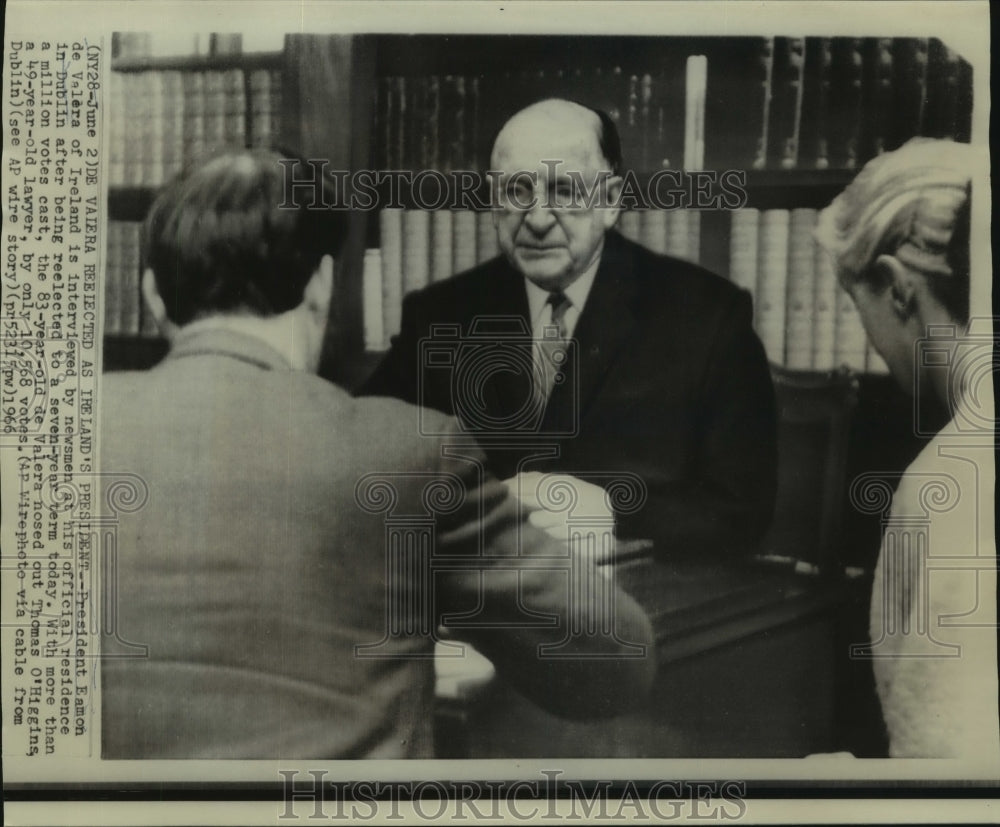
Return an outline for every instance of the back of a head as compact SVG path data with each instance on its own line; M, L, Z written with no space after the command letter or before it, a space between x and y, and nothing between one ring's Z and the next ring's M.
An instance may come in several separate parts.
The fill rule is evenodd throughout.
M874 279L879 273L871 266L880 255L890 254L925 277L933 293L956 321L966 322L969 315L970 265L969 261L970 189L975 167L975 152L970 145L947 140L914 138L898 149L872 159L852 182L820 215L815 239L833 256L842 284Z
M293 309L302 301L304 290L324 254L337 254L345 233L346 217L342 211L285 205L285 180L309 178L311 170L296 169L303 163L269 150L228 150L191 167L167 185L156 198L143 229L144 264L154 271L157 289L164 302L168 318L177 325L219 314L249 314L268 317Z

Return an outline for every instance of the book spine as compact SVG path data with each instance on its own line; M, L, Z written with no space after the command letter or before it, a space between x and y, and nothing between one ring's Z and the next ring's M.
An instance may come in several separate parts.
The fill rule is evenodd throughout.
M125 106L125 129L123 161L123 185L128 186L140 186L142 182L142 116L140 86L142 73L129 73L123 75L123 87Z
M690 260L691 254L689 248L691 238L690 227L690 221L691 211L682 209L674 209L667 212L667 252L669 256Z
M438 76L429 76L427 86L427 118L425 126L427 137L427 169L439 169L441 162L441 82Z
M790 225L790 214L788 210L772 209L761 212L758 254L758 278L756 292L755 326L770 362L777 365L785 364L785 332L786 298L788 275L788 249Z
M391 129L392 85L392 78L385 76L379 78L375 93L373 136L373 158L376 169L390 169L389 158L390 133Z
M212 33L209 37L209 55L238 55L242 53L242 35L230 33Z
M402 298L405 293L403 264L406 242L404 237L405 227L404 210L389 208L379 211L381 254L381 303L383 319L382 326L383 340L399 333L402 308ZM407 259L407 273L412 263Z
M467 158L470 151L467 138L467 118L466 105L467 107L465 80L465 76L455 76L454 81L457 104L454 113L452 132L453 139L450 155L450 165L447 169L454 170L467 168L468 164Z
M754 102L758 104L760 109L759 128L755 149L751 163L752 169L764 169L767 165L767 154L769 142L769 133L770 113L772 101L772 83L774 67L774 55L775 45L774 38L762 38L760 45L757 69L754 75L757 92L753 97Z
M153 116L151 94L151 79L153 72L137 72L135 76L136 83L135 92L137 96L136 102L138 135L137 140L132 149L135 153L137 158L136 167L136 184L147 187L154 186L159 182L154 179L154 154L153 145L155 141L152 131L152 122Z
M640 243L648 249L658 254L667 255L667 211L659 209L647 209L640 212L640 224L639 231Z
M707 168L718 170L735 169L763 169L766 165L774 63L774 38L732 38L723 47L719 44L708 47L711 67L706 104L708 151Z
M430 213L424 210L406 209L402 215L402 255L401 262L403 295L427 286L430 282ZM390 334L397 332L389 327Z
M455 75L446 75L441 80L440 109L440 116L442 127L440 133L440 147L439 168L446 172L455 168L456 159L461 151L462 136L457 128L463 117L460 113L460 99L457 81Z
M120 323L119 300L122 288L122 255L121 222L111 220L108 224L104 290L103 323L103 335L108 336L120 334Z
M697 210L687 210L688 232L687 251L689 260L695 263L700 263L701 259L701 211Z
M807 38L803 84L802 113L800 128L799 157L801 166L822 169L829 168L830 93L832 57L832 39L828 37Z
M280 143L283 103L282 74L280 69L271 69L269 73L269 85L271 100L271 130L267 146L271 146Z
M489 260L500 254L499 244L495 227L493 221L493 210L485 210L476 213L477 245L477 262L481 263Z
M405 169L418 170L426 167L429 149L427 137L427 88L426 77L413 77L406 80L406 102L404 132L404 150L403 163Z
M225 72L223 76L224 124L224 140L227 146L234 147L246 147L246 113L245 80L241 69L232 69Z
M616 66L609 68L604 68L598 66L595 70L595 87L598 95L599 105L611 118L615 123L618 129L622 147L624 166L629 167L634 160L626 155L628 142L625 132L627 127L627 116L629 99L628 76L623 71L621 66Z
M891 38L876 38L868 43L868 71L865 85L866 99L863 122L867 135L863 157L867 158L879 155L886 151L890 140L890 117L892 113L893 91L892 85L893 73L893 43Z
M889 150L896 149L910 138L923 133L925 103L927 94L928 53L929 43L926 38L897 38L893 44L893 100L892 117L890 121L891 137L888 146Z
M165 157L167 152L166 143L168 139L165 121L165 73L158 71L144 72L147 77L147 85L149 120L149 139L146 160L147 170L143 177L144 184L158 187L167 179Z
M453 232L454 214L449 209L438 209L430 212L430 275L432 283L447 279L453 275Z
M178 71L169 71L164 73L163 107L164 111L163 124L164 135L163 140L163 168L164 180L170 179L181 171L184 157L184 107L182 74Z
M815 244L812 234L816 224L817 210L801 208L792 210L790 220L788 259L788 280L786 298L786 320L785 341L786 365L790 368L807 370L813 367L813 335L815 324Z
M479 141L481 115L480 78L474 75L466 79L467 113L465 134L468 148L467 160L468 168L475 170L484 169L488 162L484 157L484 151Z
M837 301L835 311L835 351L834 360L837 365L844 365L856 372L863 373L866 369L866 357L867 343L866 334L859 314L851 296L847 291L840 289L837 294Z
M685 119L684 88L686 83L684 65L676 59L668 60L669 65L658 76L653 88L654 92L655 129L656 135L650 165L652 169L660 169L664 168L681 169L683 164L684 134Z
M956 139L959 131L959 113L962 100L966 95L959 82L962 67L960 56L935 38L929 43L929 78L927 119L925 125L928 134L933 137L948 139Z
M780 37L776 39L768 158L775 167L786 169L794 168L798 165L799 143L803 93L803 77L805 61L805 38Z
M381 351L386 349L386 345L383 318L383 271L381 249L366 249L363 261L362 291L363 307L363 336L365 351Z
M619 121L618 126L622 144L623 160L627 168L638 169L642 167L642 152L640 131L639 127L640 103L639 76L622 71L620 67L615 67L616 76L616 85L620 85L622 97L619 109Z
M204 120L205 144L205 154L218 151L226 145L226 125L224 75L219 71L206 71L205 75Z
M705 105L707 85L707 58L703 55L693 55L687 58L686 70L684 171L700 170L704 168L705 130Z
M140 222L122 222L120 228L123 248L121 278L121 289L119 299L120 321L119 332L126 335L138 335L140 331L140 274L141 262L140 239Z
M621 212L619 219L618 226L620 233L629 240L641 244L640 213L636 210L629 209Z
M183 164L186 165L190 162L203 156L205 149L205 125L204 121L205 87L204 73L198 71L184 72L183 80L184 102L184 143Z
M250 111L249 124L249 142L251 146L259 148L269 146L272 132L272 105L270 85L270 73L266 70L258 69L250 72L248 80L249 94L248 106Z
M832 258L826 250L816 245L815 252L814 325L813 323L812 367L816 370L826 371L834 369L837 364L835 349L836 337L836 325L835 321L838 293L843 292L838 283Z
M854 169L859 165L860 153L860 139L862 123L863 40L858 38L836 38L833 44L831 98L831 122L834 127L830 149L831 163L835 168Z
M108 165L109 185L114 186L122 186L125 182L126 125L127 113L127 107L124 88L125 84L124 76L120 72L112 71L109 76L109 136Z
M760 221L760 211L755 208L743 208L732 212L730 239L730 261L729 278L736 285L746 290L754 297L756 293L758 261L758 240Z
M396 170L405 169L405 151L407 138L405 124L407 113L407 82L405 77L395 77L394 82L394 93L392 97L392 103L393 107L392 118L391 142L389 147L390 159L390 169Z
M475 266L477 258L476 237L476 214L471 210L459 210L454 212L453 223L453 259L451 267L453 273L461 273Z
M658 164L654 162L653 148L655 136L655 126L652 107L654 93L653 88L653 75L645 72L639 79L639 119L638 126L640 138L639 143L641 169L648 170L659 168Z

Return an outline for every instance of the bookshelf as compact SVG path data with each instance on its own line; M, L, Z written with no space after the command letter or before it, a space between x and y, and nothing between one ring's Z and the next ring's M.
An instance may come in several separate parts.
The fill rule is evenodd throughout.
M844 363L857 373L885 374L888 369L866 341L851 303L824 296L837 331L824 331L826 352L818 356L801 352L821 279L830 279L809 247L815 214L845 187L868 159L917 135L968 140L971 126L971 67L936 39L899 38L462 36L386 35L377 39L370 160L375 170L435 170L446 175L486 168L493 137L507 115L545 96L567 97L605 110L618 122L626 171L641 190L663 170L740 171L745 178L746 207L759 222L749 255L758 255L754 279L768 278L767 284L745 283L764 313L756 322L776 367L826 371ZM379 325L350 332L350 353L383 349L398 326L400 297L439 276L438 262L448 259L477 262L495 254L460 208L452 216L418 215L419 196L397 184L399 215L386 211L368 221L366 247L380 252L364 259L369 269L381 267L383 288L379 296L377 276L361 277L370 289L362 304L383 303ZM733 209L624 211L618 227L623 234L656 250L696 261L714 272L733 277ZM685 98L692 90L689 60L704 55L708 73L703 88L703 146L691 152ZM376 321L379 311L364 308L355 320ZM472 194L480 206L490 200L483 184ZM757 288L776 294L767 303ZM369 353L353 362L378 361ZM400 273L400 256L408 272Z
M493 136L508 114L542 96L565 96L606 110L617 120L627 169L642 187L661 169L681 170L685 156L685 70L690 55L705 55L708 69L704 92L704 169L744 171L747 208L764 215L777 210L820 209L841 191L868 158L919 134L968 140L971 120L971 67L937 40L912 38L656 37L433 35L286 36L281 51L241 54L237 37L211 35L206 54L153 56L120 49L113 61L112 170L108 212L112 222L138 222L145 214L160 182L189 157L219 145L281 145L306 157L329 159L331 169L485 170ZM352 387L373 368L399 314L383 306L380 336L365 331L364 265L385 267L382 247L386 217L374 211L352 214L349 237L337 264L337 317L330 327L321 370L324 375ZM496 252L484 240L483 220L455 213L451 216L415 217L429 235L418 239L418 254L433 259L415 266L411 249L402 251L408 270L442 274L449 244L453 272ZM691 210L686 238L677 248L664 241L662 250L690 258L723 275L731 276L732 210ZM154 335L134 308L110 328L107 367L143 364L142 357L119 359L131 340ZM114 264L108 269L130 294L108 302L117 314L133 299L135 261ZM625 213L619 229L639 241L649 240L638 215ZM857 372L885 372L869 351L849 363ZM417 200L405 185L399 195L407 219ZM143 136L127 132L132 122L141 123ZM160 353L139 343L138 353Z
M192 160L225 146L268 146L277 142L280 122L282 51L241 53L239 36L216 35L200 38L207 51L197 54L153 54L148 35L120 34L113 37L111 74L109 83L108 210L105 306L104 367L109 370L141 369L159 361L168 349L142 305L140 294L140 228L160 186ZM200 39L192 38L185 48L197 48Z

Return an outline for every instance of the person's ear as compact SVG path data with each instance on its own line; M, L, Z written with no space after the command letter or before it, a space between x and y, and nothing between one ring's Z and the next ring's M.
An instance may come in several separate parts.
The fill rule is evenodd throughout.
M618 221L621 211L620 201L623 185L623 180L621 176L617 175L612 175L607 178L605 182L605 193L606 205L602 205L602 216L604 225L606 230L610 230Z
M916 312L917 296L916 275L898 259L893 255L883 254L876 259L874 265L879 271L884 284L888 289L893 312L902 320L907 320Z
M326 254L321 259L317 267L305 288L303 302L308 312L325 326L329 313L334 289L333 270L334 263L332 255Z
M158 290L154 274L151 268L146 268L143 273L141 284L141 291L147 309L151 314L158 329L168 340L173 339L177 332L178 326L170 320L167 314L165 304Z

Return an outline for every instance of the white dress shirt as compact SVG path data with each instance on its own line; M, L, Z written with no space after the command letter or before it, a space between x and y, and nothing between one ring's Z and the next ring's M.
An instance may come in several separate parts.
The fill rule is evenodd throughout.
M567 338L571 338L594 281L599 264L599 260L587 271L580 276L563 291L572 303L563 317ZM529 308L529 317L531 322L533 338L541 340L544 327L552 324L552 307L548 302L550 291L540 287L525 278L525 285Z

